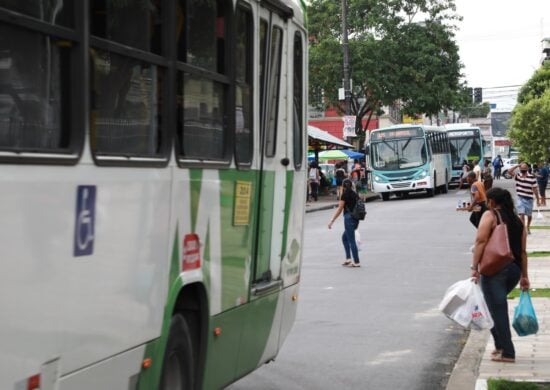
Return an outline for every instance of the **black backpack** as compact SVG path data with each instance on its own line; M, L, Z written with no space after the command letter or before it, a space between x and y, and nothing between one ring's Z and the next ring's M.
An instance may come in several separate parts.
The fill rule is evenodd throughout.
M357 194L356 197L356 202L354 208L350 212L351 215L354 219L359 220L364 220L367 214L364 202Z

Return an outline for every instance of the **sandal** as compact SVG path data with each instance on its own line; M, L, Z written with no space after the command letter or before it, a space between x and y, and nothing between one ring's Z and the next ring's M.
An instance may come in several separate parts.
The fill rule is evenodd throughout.
M353 263L349 266L353 268L360 267L361 267L360 263Z
M515 363L515 358L511 358L499 356L496 356L491 359L491 360L495 362L511 363Z
M496 349L492 351L491 354L492 357L498 357L502 354L503 350L501 349Z
M343 266L351 266L352 262L351 260L347 260L343 262L342 265Z

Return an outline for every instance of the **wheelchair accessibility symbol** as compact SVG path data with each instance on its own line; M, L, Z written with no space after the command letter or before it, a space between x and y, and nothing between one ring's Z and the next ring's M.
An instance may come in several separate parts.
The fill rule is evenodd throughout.
M90 255L93 253L94 239L95 215L96 186L83 186L77 186L76 213L75 220L74 243L74 257Z

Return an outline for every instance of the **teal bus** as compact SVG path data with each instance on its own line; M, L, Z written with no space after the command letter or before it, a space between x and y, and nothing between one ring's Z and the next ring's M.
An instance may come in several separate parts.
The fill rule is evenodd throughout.
M431 197L440 192L446 194L451 173L450 148L446 132L439 127L420 125L401 125L374 130L370 133L369 148L369 156L373 190L381 195L384 201L389 200L391 194L398 196L404 196L410 193L424 191Z
M38 390L186 390L223 388L276 357L296 317L302 256L306 189L307 101L307 32L305 26L305 6L299 0L132 0L32 1L4 0L0 4L0 261L2 268L0 275L0 389Z
M452 172L450 184L458 186L462 173L463 166L465 161L472 167L475 160L479 161L483 158L484 152L483 141L480 128L467 123L458 123L445 125L445 129L449 140L451 150Z

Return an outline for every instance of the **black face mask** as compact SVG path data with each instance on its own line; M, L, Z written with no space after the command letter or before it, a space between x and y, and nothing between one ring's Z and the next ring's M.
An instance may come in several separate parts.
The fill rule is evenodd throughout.
M525 174L529 171L527 170L521 170L519 171L523 174Z

